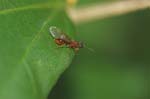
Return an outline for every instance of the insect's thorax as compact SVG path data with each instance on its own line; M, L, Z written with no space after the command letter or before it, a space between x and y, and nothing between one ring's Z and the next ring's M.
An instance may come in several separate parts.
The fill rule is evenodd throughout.
M69 45L70 48L79 48L79 43L76 41L71 41Z

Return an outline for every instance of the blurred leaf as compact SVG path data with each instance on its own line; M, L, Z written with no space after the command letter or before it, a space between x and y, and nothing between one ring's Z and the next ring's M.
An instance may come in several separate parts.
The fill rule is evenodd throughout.
M49 34L49 27L53 25L61 28L64 32L69 33L73 33L74 29L64 10L66 4L60 0L21 0L23 1L17 0L12 1L8 0L4 1L5 0L0 0L0 43L1 47L0 50L0 99L42 99L46 98L49 92L62 72L67 68L71 61L73 57L74 53L71 49L66 48L60 49L62 48L57 48L57 46L54 42L52 37ZM74 34L67 34L72 37Z

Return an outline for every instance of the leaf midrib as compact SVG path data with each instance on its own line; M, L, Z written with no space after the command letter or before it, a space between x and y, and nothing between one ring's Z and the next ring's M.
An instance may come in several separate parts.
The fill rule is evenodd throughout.
M41 28L37 34L36 34L28 45L28 46L25 51L23 55L22 56L21 61L19 61L18 66L24 62L25 62L27 56L30 51L30 50L35 43L34 43L38 38L41 34L44 28L47 24L47 23L51 21L52 18L53 20L53 18L59 11L55 12L53 12L50 16L52 17L49 17L44 21L42 26L41 27ZM28 77L30 77L31 82L33 88L34 86L33 90L36 90L37 94L41 96L41 98L45 97L43 96L43 92L39 92L41 91L39 85L38 86L38 82L36 78L36 76L35 78L33 72L32 74L32 69L28 66L30 65L25 65L25 69L28 75Z
M44 8L51 9L49 8L61 9L65 7L65 4L63 3L57 3L59 2L54 3L46 2L47 3L34 4L26 6L18 7L9 9L1 10L0 11L0 15L3 14L5 14L13 12L25 10L34 9L46 9Z

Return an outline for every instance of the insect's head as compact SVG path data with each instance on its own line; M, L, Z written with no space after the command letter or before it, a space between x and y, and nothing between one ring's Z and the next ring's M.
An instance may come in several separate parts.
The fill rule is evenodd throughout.
M80 41L78 45L80 49L81 48L85 48L92 52L95 52L94 49L87 47L85 43L81 42Z
M84 48L84 46L85 46L83 42L79 42L79 48Z

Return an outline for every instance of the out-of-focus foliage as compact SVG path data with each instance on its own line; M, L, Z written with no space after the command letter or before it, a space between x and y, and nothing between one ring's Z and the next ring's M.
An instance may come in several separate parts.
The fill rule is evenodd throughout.
M76 59L72 66L68 71L67 76L69 80L68 82L72 84L71 88L75 90L71 93L72 99L102 99L100 98L107 99L121 99L125 98L132 99L136 99L141 98L148 99L148 92L147 88L149 72L149 55L150 55L149 51L150 47L147 45L150 41L149 36L150 30L148 26L150 26L150 22L149 17L150 12L147 10L141 11L122 16L116 17L109 19L102 20L98 22L93 22L88 24L80 25L78 28L81 34L79 35L81 39L85 41L88 47L92 47L96 52L91 52L86 49L82 50L76 58Z
M149 68L150 62L150 57L149 59L150 53L150 45L149 47L150 37L150 10L148 9L139 11L120 16L105 19L87 23L77 26L78 34L77 34L79 39L85 42L86 46L95 50L92 52L86 48L80 50L71 66L67 71L62 77L56 86L53 90L50 96L50 99L109 99L148 99L148 87L150 67Z

